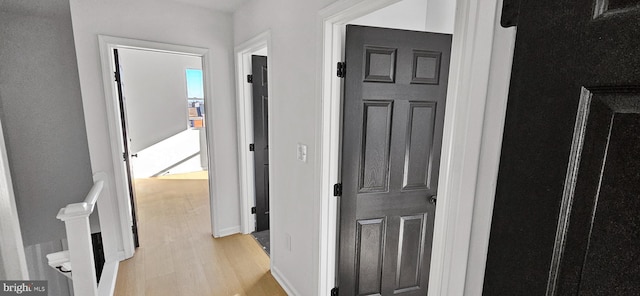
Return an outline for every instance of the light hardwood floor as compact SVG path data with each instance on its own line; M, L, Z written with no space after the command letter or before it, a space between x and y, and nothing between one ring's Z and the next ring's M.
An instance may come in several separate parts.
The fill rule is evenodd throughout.
M182 179L153 178L136 180L136 186L140 244L134 257L120 263L115 293L116 296L133 295L157 296L168 295L174 296L181 295L189 296L210 295L287 295L269 272L269 258L250 235L236 235L215 239L211 235L207 181L202 179Z

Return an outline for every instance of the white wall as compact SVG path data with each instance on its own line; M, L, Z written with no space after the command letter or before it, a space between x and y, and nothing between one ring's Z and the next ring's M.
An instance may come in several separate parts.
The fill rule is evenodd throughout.
M122 78L129 126L128 126L131 149L134 154L154 144L186 130L188 125L187 106L186 69L201 69L202 61L201 57L132 49L119 49L120 64L122 72Z
M384 8L359 18L348 23L350 24L379 27L400 29L407 30L426 31L427 17L427 1L423 0L404 0L388 6ZM399 15L403 15L403 17L396 17ZM455 3L453 0L449 2Z
M424 31L450 34L453 32L454 20L451 16L455 14L455 1L451 0L404 0L349 22L349 24L408 30Z
M30 245L66 238L64 223L56 219L57 211L68 204L82 201L93 184L92 178L80 87L77 69L71 19L68 0L36 0L32 1L6 0L0 2L0 112L15 195L15 200L25 247ZM92 223L97 223L97 218L92 218Z
M455 20L454 16L456 12L456 1L452 0L428 0L427 5L426 30L432 32L447 33L452 34L454 30L454 26Z
M133 154L137 154L137 158L132 158L133 166L133 174L135 178L147 178L163 172L168 168L172 168L170 173L202 170L199 155L177 167L173 166L191 156L200 152L200 131L188 129L187 102L187 92L186 69L202 69L202 57L127 48L120 48L119 54L122 73L123 89L127 110L130 145ZM205 148L202 153L207 153Z
M98 44L98 34L207 48L211 58L208 65L210 73L204 73L213 93L211 100L213 112L207 123L213 127L213 139L208 139L213 158L216 167L211 169L215 179L214 187L220 209L217 227L222 229L240 226L239 213L236 126L233 75L233 52L232 23L230 15L212 12L205 9L167 1L151 1L147 0L133 1L120 0L104 1L71 0L71 11L83 102L92 168L94 172L103 171L114 179L114 170L110 148L107 112L105 102ZM107 192L117 192L113 184L108 184ZM115 196L103 196L114 201Z
M294 295L316 295L318 290L319 226L320 196L320 191L317 187L321 172L320 160L317 149L321 135L314 132L320 130L321 104L317 101L316 90L318 68L316 58L321 47L318 43L321 32L318 26L318 11L335 1L331 0L316 1L284 0L255 0L249 2L234 14L234 41L237 45L267 30L271 32L271 46L268 51L271 62L270 88L272 99L271 129L272 141L270 162L272 167L272 173L270 182L271 194L271 223L272 272L281 279ZM308 158L306 164L296 159L296 143L308 144ZM290 236L291 249L287 249L287 242ZM393 18L403 18L406 12ZM453 10L450 14L453 24Z
M316 99L315 87L317 78L316 55L319 50L317 24L319 10L334 0L259 0L249 2L234 14L234 43L238 45L269 29L271 33L271 46L268 53L271 64L269 82L272 106L269 128L271 132L270 161L272 173L270 177L271 203L271 252L272 273L282 276L288 282L293 295L316 295L318 287L318 207L319 189L316 184L320 167L315 148L320 135L314 134L320 114L320 106ZM308 144L308 158L306 163L298 161L295 156L297 143ZM290 236L291 250L286 248L288 235Z
M0 241L0 279L5 279L26 280L29 278L18 214L16 206L15 197L7 153L2 126L0 122L0 237L3 237Z

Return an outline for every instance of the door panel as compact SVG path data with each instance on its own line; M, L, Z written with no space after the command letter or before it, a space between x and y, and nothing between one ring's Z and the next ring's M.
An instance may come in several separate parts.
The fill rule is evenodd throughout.
M636 203L639 191L636 117L638 112L640 77L640 57L638 43L640 39L640 1L612 1L543 0L539 1L521 1L513 66L485 276L483 295L640 295L638 262L640 226L634 219L640 209Z
M591 228L580 285L579 294L584 295L637 295L640 291L640 198L640 164L638 160L640 148L640 114L613 114L609 142L600 191L596 201L592 217Z
M554 278L556 288L558 295L577 295L578 286L580 282L582 265L586 251L586 241L589 235L594 203L599 190L603 161L606 157L612 112L598 99L591 100L591 94L585 89L578 113L583 113L585 118L581 128L577 129L574 133L574 138L584 137L582 147L576 146L576 150L581 152L579 166L572 170L577 171L574 193L567 198L567 203L571 202L571 207L567 206L566 212L570 213L571 219L565 235L566 251L561 255L562 265L555 263L556 272L560 271L559 280ZM550 269L554 271L554 263ZM578 195L582 198L574 198Z
M433 147L435 120L436 104L432 102L410 102L409 111L409 118L407 121L407 134L405 148L405 163L403 179L403 190L420 189L429 189L431 182L431 173L433 162Z
M134 247L139 247L139 242L136 203L134 181L132 172L133 172L131 160L131 148L129 143L130 139L128 135L129 133L126 106L126 97L124 93L123 82L121 76L122 71L117 48L113 50L114 56L114 60L116 72L115 73L115 79L119 101L119 106L122 135L123 145L123 158L127 180L127 185L129 190L132 220L132 228L134 243Z
M267 65L267 57L252 55L252 69L253 81L252 85L253 97L253 110L254 152L256 209L256 231L260 231L269 229L269 160L268 133L268 88Z
M393 108L393 103L388 101L386 102L364 101L364 122L362 148L362 167L360 175L360 188L359 192L363 193L368 192L384 192L388 190L389 154L392 112Z
M640 140L640 96L633 94L616 93L617 89L610 89L605 92L592 93L587 91L580 104L586 107L580 108L587 118L585 128L573 134L575 139L584 135L584 144L578 148L581 152L574 194L567 197L566 203L570 204L566 218L571 219L568 227L561 233L566 239L564 250L560 250L556 264L551 266L551 271L559 273L552 286L557 295L626 295L637 293L640 271L638 258L640 258L640 219L637 214L640 210L640 203L637 198L640 194Z
M383 254L384 252L385 218L376 218L378 219L357 220L357 245L358 255L356 266L356 270L358 270L356 282L357 290L357 295L378 295L381 291Z
M424 248L427 219L426 218L427 214L422 215L406 216L400 217L400 229L396 267L396 280L394 294L400 293L411 290L419 289L420 283L420 274L424 272L422 264L423 252Z
M423 295L427 292L435 207L428 199L437 193L437 185L451 41L451 35L356 26L348 25L347 29L344 109L342 164L343 195L340 199L340 230L339 283L341 295Z

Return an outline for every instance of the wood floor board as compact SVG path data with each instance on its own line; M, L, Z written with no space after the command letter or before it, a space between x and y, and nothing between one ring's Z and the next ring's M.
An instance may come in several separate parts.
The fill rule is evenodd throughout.
M114 295L119 296L159 296L166 295L179 296L218 295L222 296L287 295L270 273L269 266L269 258L251 236L238 234L222 238L213 238L211 234L207 180L202 178L202 173L182 176L173 176L166 178L136 179L136 186L139 233L141 245L133 258L121 262Z

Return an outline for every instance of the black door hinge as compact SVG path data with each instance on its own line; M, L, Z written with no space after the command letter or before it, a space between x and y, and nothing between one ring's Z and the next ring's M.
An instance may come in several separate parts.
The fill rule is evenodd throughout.
M333 191L334 191L333 195L336 196L342 196L342 184L340 183L336 183L338 184L334 184L334 186Z
M249 151L255 151L255 144L250 144L249 147Z
M251 210L251 214L256 214L257 210L257 208L256 207L252 207Z
M331 289L331 296L338 296L339 294L339 288L337 287L335 287Z
M119 82L119 77L118 72L114 72L114 80L117 82Z
M126 152L124 152L122 153L123 159L123 161L127 161L127 157Z
M247 82L249 83L253 83L253 75L249 74L251 75L247 75Z
M344 62L338 62L337 65L337 77L344 78L346 75L346 63Z

